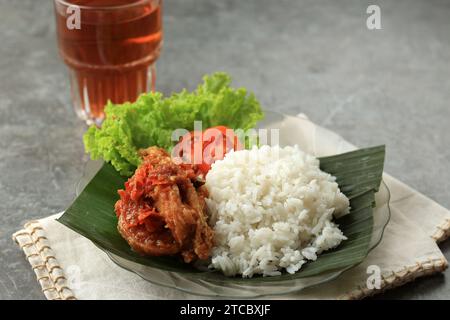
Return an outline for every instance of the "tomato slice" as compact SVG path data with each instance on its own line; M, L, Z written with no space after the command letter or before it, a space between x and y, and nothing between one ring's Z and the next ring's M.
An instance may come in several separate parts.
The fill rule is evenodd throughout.
M185 160L197 165L198 170L205 174L210 170L211 166L216 160L220 160L224 158L225 154L231 150L242 150L243 147L238 138L234 133L233 130L225 126L218 126L209 128L202 132L194 131L187 134L180 139L180 141L175 148L175 153ZM197 155L197 159L201 158L201 163L193 163L195 158L194 153L201 151L201 155ZM188 156L183 154L183 150L190 150L190 155Z

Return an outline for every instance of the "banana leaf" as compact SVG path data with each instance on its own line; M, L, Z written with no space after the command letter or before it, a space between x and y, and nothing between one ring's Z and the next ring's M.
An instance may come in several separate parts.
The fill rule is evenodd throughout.
M183 263L179 257L153 257L143 256L133 251L117 231L117 220L114 210L114 204L119 198L117 190L122 188L127 178L123 177L109 164L105 163L73 203L58 220L61 223L90 240L101 249L136 263L160 269L187 274L204 279L224 280L238 282L266 282L314 276L326 272L350 267L362 262L370 250L370 244L373 227L373 209L375 205L375 194L381 183L385 154L385 146L378 146L327 157L320 158L320 165L322 170L335 176L342 191L350 199L351 213L335 221L349 240L344 241L335 249L322 253L317 260L306 264L295 274L284 273L277 277L227 278L217 271L210 271L200 270L190 265Z

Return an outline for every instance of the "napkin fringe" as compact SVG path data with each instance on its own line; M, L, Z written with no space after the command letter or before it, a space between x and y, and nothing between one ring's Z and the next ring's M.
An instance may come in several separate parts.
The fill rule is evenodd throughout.
M442 242L450 237L450 219L446 219L446 221L437 227L437 229L433 235L432 238L438 243Z
M431 258L418 262L414 265L404 267L398 271L386 275L382 275L379 289L369 289L366 284L361 286L349 293L341 296L339 299L344 300L356 300L365 298L385 292L387 290L392 289L413 281L418 278L431 275L442 272L448 267L448 263L444 258L438 259L429 259Z
M63 269L59 264L57 259L48 243L45 233L37 220L26 223L23 229L13 234L12 238L20 247L24 251L25 255L36 275L38 281L47 300L77 300L69 285ZM346 300L352 300L361 299L372 296L413 281L418 278L430 275L444 271L448 266L448 262L444 259L434 259L428 258L417 262L416 264L402 268L398 271L383 275L381 281L379 289L369 289L365 283L356 287L356 289L339 297L339 299ZM445 240L450 234L450 220L447 220L439 229L442 233L438 233L432 238Z
M24 229L17 232L12 235L13 240L17 243L24 253L33 270L45 296L49 300L77 300L68 285L68 281L64 274L64 270L59 264L49 244L44 231L38 221L31 221L25 224Z

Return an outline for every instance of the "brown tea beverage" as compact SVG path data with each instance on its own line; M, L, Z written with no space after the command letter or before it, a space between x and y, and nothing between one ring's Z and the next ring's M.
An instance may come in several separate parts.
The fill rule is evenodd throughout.
M122 103L128 101L135 101L140 94L153 89L155 79L154 64L160 53L163 35L162 30L162 0L55 0L55 5L59 51L70 70L72 93L78 115L88 121L100 124L104 117L103 108L109 99L114 103Z

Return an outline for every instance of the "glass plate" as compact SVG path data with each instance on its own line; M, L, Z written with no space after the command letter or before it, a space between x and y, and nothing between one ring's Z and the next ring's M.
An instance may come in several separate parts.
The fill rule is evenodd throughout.
M356 265L327 272L314 276L295 279L276 280L265 282L244 282L234 278L225 281L221 278L204 280L197 277L193 274L184 274L162 270L139 264L122 258L110 252L104 250L112 261L121 267L135 273L144 279L154 284L179 290L191 294L214 297L235 298L253 298L270 295L281 295L296 292L309 287L321 284L336 278ZM305 151L319 157L347 152L356 148L348 143L335 133L314 124L304 117L294 117L266 111L266 118L260 125L260 129L279 129L279 139L280 145L292 145L297 144ZM369 252L375 248L382 239L385 228L389 221L390 217L389 201L390 193L385 183L382 181L379 192L375 195L376 203L373 213L374 222ZM76 192L78 196L87 184L95 175L102 165L103 161L89 161L86 165L82 179L78 183Z

